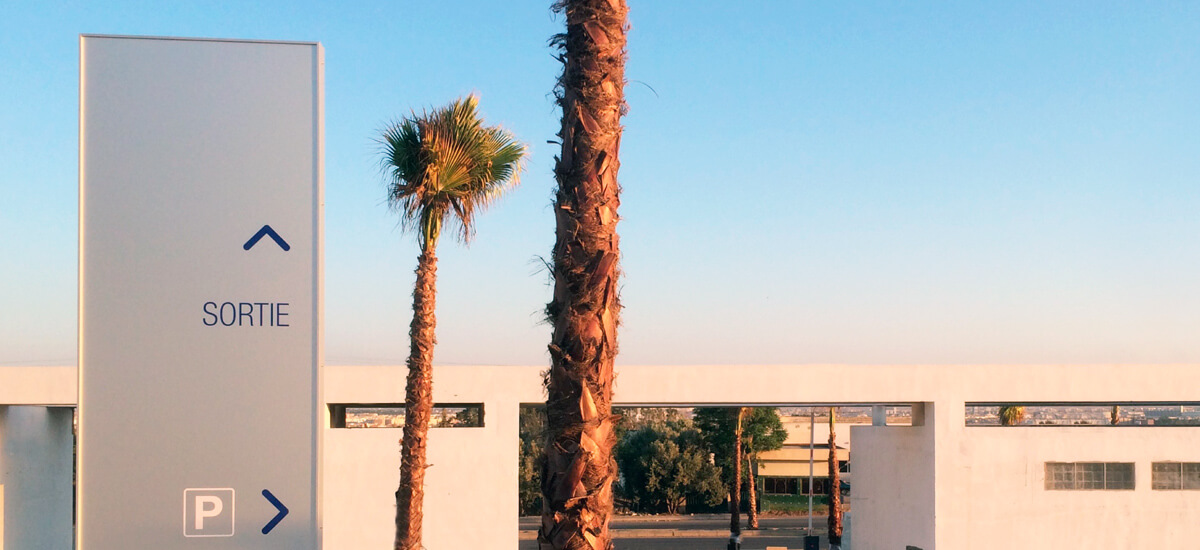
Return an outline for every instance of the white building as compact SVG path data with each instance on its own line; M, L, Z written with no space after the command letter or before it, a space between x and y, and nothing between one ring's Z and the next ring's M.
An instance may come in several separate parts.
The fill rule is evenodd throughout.
M1200 367L1194 365L1094 366L771 366L619 366L615 402L631 406L842 403L913 404L913 426L857 426L852 428L854 474L852 539L855 550L893 550L909 545L926 550L969 550L1027 548L1150 549L1200 548L1200 470L1200 427L966 427L966 403L1173 403L1194 406L1200 399ZM429 548L517 548L517 421L519 404L542 402L540 367L470 367L435 368L435 402L483 405L484 427L433 430L430 441L424 541ZM10 405L75 406L77 373L73 367L0 367L0 484L4 484L4 549L60 548L57 541L71 538L70 415ZM326 429L324 435L323 541L326 549L386 548L392 538L393 494L398 474L398 429ZM402 366L333 366L324 368L324 394L327 404L403 402ZM472 521L461 522L462 503L470 502ZM729 369L740 370L739 384L727 384Z

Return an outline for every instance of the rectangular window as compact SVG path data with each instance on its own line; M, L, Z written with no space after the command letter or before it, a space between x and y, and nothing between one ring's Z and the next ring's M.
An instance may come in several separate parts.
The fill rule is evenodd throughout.
M329 404L331 428L400 428L404 426L405 418L404 404ZM433 407L429 424L430 428L473 427L483 427L483 404L448 404L436 403Z
M769 494L792 495L797 494L798 490L797 479L795 478L769 477L763 478L764 484L764 493Z
M1135 488L1134 463L1076 462L1072 463L1046 462L1045 467L1045 490L1131 490Z
M1200 463L1170 462L1154 462L1152 466L1152 490L1200 490Z
M1074 463L1051 463L1047 462L1045 466L1046 474L1046 490L1072 490L1075 488Z
M1134 463L1105 463L1105 484L1104 488L1108 490L1133 490L1135 486Z

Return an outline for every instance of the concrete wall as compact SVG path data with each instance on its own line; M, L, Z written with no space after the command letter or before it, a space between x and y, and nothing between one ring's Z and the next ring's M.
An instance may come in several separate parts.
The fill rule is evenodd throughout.
M540 388L540 369L525 367L440 367L434 370L434 403L483 403L485 425L481 428L431 428L428 446L423 543L428 548L479 548L514 550L518 547L518 419L520 403L544 401ZM324 549L390 548L395 533L395 492L399 479L401 428L343 429L326 428L324 459ZM332 404L403 403L403 370L396 367L327 367L325 375L325 400Z
M927 426L896 427L855 426L850 429L852 442L851 458L854 472L854 480L850 501L855 525L853 550L897 550L909 545L927 549L935 548L935 524L932 512L935 500L933 447L929 445L931 428Z
M1157 461L1200 462L1200 427L980 427L967 430L964 445L965 478L955 481L966 488L966 498L958 503L965 525L970 526L964 549L1059 548L1123 549L1132 548L1200 548L1200 491L1157 491L1151 489L1151 463ZM1134 490L1045 491L1044 462L1063 462L1134 462L1136 481Z
M0 550L69 549L73 546L74 533L72 523L74 489L72 484L73 458L73 408L31 406L0 406Z
M619 366L615 401L622 405L691 405L877 402L914 404L914 427L852 427L854 478L852 497L855 550L893 550L910 543L926 550L1025 548L1197 548L1200 537L1200 491L1149 491L1151 460L1200 461L1200 428L1064 427L964 428L964 402L1196 401L1200 367L1187 365L998 367L805 365L801 366ZM517 549L517 420L519 403L542 403L541 367L436 367L433 400L442 403L484 403L485 427L436 429L431 433L425 511L425 541L428 548L472 547L507 550ZM386 548L392 537L400 429L326 429L324 435L324 540L326 549ZM324 396L330 404L401 403L405 368L400 366L324 368ZM1047 492L1043 488L1043 462L1048 461L1135 461L1138 475L1136 491ZM0 367L0 404L74 405L76 388L72 367ZM27 452L49 458L69 450L70 423L59 420L25 432L35 434L18 442ZM12 474L4 483L6 516L37 493L23 491L15 504ZM22 473L21 478L70 484L69 468L55 466L57 474ZM18 445L12 430L0 433L0 446ZM739 384L728 384L730 370L737 371ZM70 548L52 544L28 546L34 548ZM10 518L5 536L11 538L14 524Z

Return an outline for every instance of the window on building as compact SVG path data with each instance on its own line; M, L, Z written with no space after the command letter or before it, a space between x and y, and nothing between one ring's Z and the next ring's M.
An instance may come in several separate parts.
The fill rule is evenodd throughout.
M1152 490L1200 490L1200 463L1174 462L1154 462L1152 466Z
M329 404L331 428L402 428L405 422L405 405L401 404ZM429 427L434 428L463 427L484 427L483 404L449 404L435 403L431 412Z
M1103 462L1046 462L1045 467L1045 490L1130 490L1135 489L1134 463Z
M764 489L764 493L767 494L793 495L798 493L798 486L796 478L774 477L763 477Z
M827 494L830 486L829 477L817 477L811 480L812 494L819 495ZM809 478L805 477L802 477L798 487L799 489L799 494L804 495L809 494L810 482Z

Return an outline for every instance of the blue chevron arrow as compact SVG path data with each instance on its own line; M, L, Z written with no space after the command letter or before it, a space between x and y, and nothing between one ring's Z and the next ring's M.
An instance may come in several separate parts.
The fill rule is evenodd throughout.
M265 236L269 236L280 246L282 250L286 251L290 250L290 245L284 240L280 236L275 230L268 225L265 225L256 233L243 245L243 249L248 251L260 241Z
M262 529L262 534L266 535L290 512L269 490L263 489L262 494L271 504L277 508L278 512Z

